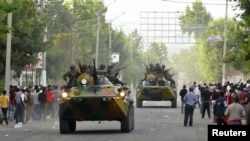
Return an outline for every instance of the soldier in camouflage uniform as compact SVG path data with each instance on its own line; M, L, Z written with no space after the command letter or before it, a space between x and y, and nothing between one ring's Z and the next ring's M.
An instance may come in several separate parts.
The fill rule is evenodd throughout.
M118 79L119 71L124 68L127 68L125 67L121 68L116 70L114 70L114 65L109 65L107 68L107 72L106 77L114 84L119 84L124 85L127 83L124 83L120 80Z
M77 78L79 75L79 74L76 70L75 66L73 64L70 68L70 71L66 72L63 76L63 78L66 82L69 89L70 88L77 85Z

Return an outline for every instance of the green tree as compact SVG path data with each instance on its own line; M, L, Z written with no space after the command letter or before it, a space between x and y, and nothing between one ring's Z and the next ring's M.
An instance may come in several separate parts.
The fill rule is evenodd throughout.
M7 20L6 13L2 11L8 12L12 11L12 27L7 30L12 32L12 40L11 65L11 69L16 71L17 76L19 76L25 65L30 63L34 65L36 61L36 57L32 57L39 51L44 49L44 44L42 43L42 39L43 35L40 34L44 32L42 28L44 25L43 15L37 10L36 3L31 0L25 1L15 1L11 4L6 3L1 1L0 11L2 20L1 21L1 27L6 27ZM3 34L2 32L0 38L1 42L0 47L2 48L0 52L1 52L0 57L2 61L1 65L5 67L6 44L6 32L5 30ZM1 75L4 75L4 71L5 70L1 69ZM2 67L0 68L6 68Z
M105 8L102 2L95 0L89 0L85 1L68 1L62 5L60 2L48 5L47 6L49 18L47 20L54 24L48 24L48 35L49 39L53 42L52 47L47 53L47 59L48 71L48 78L55 83L61 80L62 74L67 71L70 65L76 65L80 62L89 65L95 57L96 43L97 21L97 17L100 13L100 30L100 45L99 52L103 52L99 54L99 58L100 62L108 62L108 51L106 42L108 33L108 26L105 22L104 17ZM72 57L72 48L74 45L76 50L73 56L74 59L73 64L70 59L68 59ZM58 73L58 68L61 68L62 71Z
M31 64L35 65L37 61L36 54L37 53L41 51L45 51L46 49L46 45L43 41L44 34L44 30L46 23L45 16L43 12L38 10L36 4L33 0L27 0L21 2L21 8L13 12L12 26L13 30L12 39L12 43L11 64L11 69L15 70L16 73L19 78L21 72L26 64Z
M242 24L246 27L249 27L250 23L250 4L249 0L229 0L229 2L236 2L237 4L234 9L235 11L239 10L243 12L238 13L237 16L238 17L242 19L243 20Z
M15 1L11 3L10 3L6 0L0 0L0 34L2 37L2 34L8 33L10 30L10 26L9 28L6 21L7 19L7 13L17 10L19 7L20 9L20 3L19 1Z
M61 84L62 76L69 68L71 59L69 59L71 55L72 38L72 33L73 33L72 29L73 23L73 13L68 9L67 5L65 5L61 2L55 2L46 5L46 9L45 11L47 16L46 17L47 23L46 28L47 26L47 39L50 47L51 48L46 51L46 66L47 73L48 83Z
M201 39L199 39L201 44L197 44L193 46L189 49L185 49L180 52L180 55L175 55L170 56L175 60L179 70L188 74L189 78L196 81L213 82L220 82L222 75L222 64L223 62L227 63L227 74L230 75L230 73L236 70L239 70L242 63L239 58L243 54L237 54L240 52L232 52L233 49L237 50L241 47L235 43L239 43L238 39L237 41L238 33L237 22L233 19L228 19L228 31L227 54L227 58L225 61L223 58L223 40L208 40L209 37L214 36L219 36L223 38L223 28L224 19L216 19L211 21L208 26L204 31ZM187 56L184 59L183 56ZM234 56L237 55L238 57Z
M202 1L200 0L196 0L193 4L192 2L192 7L188 6L186 7L185 14L181 15L179 19L180 21L180 23L183 33L187 33L190 35L193 33L196 39L201 36L204 29L212 19L211 15L206 9L203 5Z
M124 81L130 84L131 84L134 88L137 84L144 76L145 69L144 64L145 62L143 56L144 55L142 43L142 37L139 35L138 30L135 29L135 30L131 32L128 36L129 37L124 36L125 40L124 39L125 46L123 46L122 51L123 56L121 61L124 62L125 65L126 63L127 69L124 70ZM117 51L119 51L118 49ZM122 48L122 45L121 46Z
M250 2L247 0L228 0L231 2L236 2L237 4L235 9L234 9L235 11L239 10L242 12L238 13L237 18L238 18L242 19L238 21L237 20L239 27L237 39L239 41L238 46L239 47L235 49L233 53L231 53L231 58L233 58L232 56L235 56L238 60L242 62L240 67L244 74L247 75L250 73L250 52L249 45L250 47L249 38L249 34L250 28L249 30L250 24ZM245 41L246 40L248 41Z

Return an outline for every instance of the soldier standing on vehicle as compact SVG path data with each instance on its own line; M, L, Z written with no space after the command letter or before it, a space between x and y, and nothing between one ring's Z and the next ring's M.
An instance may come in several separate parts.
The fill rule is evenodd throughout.
M63 78L66 82L69 89L70 88L74 86L76 86L77 82L78 81L76 81L79 74L76 70L76 68L73 64L70 68L70 71L66 72L63 76Z
M88 71L88 66L86 64L82 64L80 68L80 73L87 73Z
M117 76L119 75L119 71L124 68L127 68L125 67L115 70L113 66L114 65L111 65L107 67L107 75L106 75L110 81L114 84L119 84L123 85L126 83L124 83L120 80L119 80Z

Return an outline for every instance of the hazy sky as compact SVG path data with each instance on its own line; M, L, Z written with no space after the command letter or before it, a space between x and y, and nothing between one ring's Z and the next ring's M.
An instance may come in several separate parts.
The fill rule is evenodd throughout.
M156 11L161 12L175 12L180 11L184 12L187 5L191 5L195 0L104 0L105 5L108 6L108 10L106 16L107 20L111 20L113 28L122 28L125 33L129 33L135 29L135 28L140 29L140 13L143 12L152 12ZM206 7L208 12L210 12L213 18L220 18L220 17L224 18L225 16L225 8L226 0L202 0L203 3ZM234 16L236 12L234 12L232 7L236 5L233 3L229 3L228 8L228 16L230 17Z
M108 20L112 20L112 22L113 26L117 27L121 27L124 29L129 30L133 30L134 28L138 28L139 30L140 22L140 12L144 11L161 11L168 12L181 11L185 11L185 7L195 1L196 0L141 0L104 0L105 5L108 6L108 10L106 16ZM214 18L223 17L225 16L225 7L226 0L205 0L201 1L203 2L207 9L207 11L211 13ZM233 12L232 7L234 4L229 3L228 10L228 15L230 16L234 16L235 12Z

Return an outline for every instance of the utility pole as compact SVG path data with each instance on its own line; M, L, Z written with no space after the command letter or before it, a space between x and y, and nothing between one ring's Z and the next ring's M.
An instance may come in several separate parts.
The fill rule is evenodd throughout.
M40 81L41 85L46 86L47 86L46 80L47 82L46 71L46 52L43 52L42 62L43 62L42 66L41 77ZM44 30L44 38L43 40L46 44L47 40L47 34L48 30L47 25ZM45 11L46 0L42 0L42 6L41 6L43 11Z
M6 58L5 73L5 89L8 95L9 93L10 78L10 74L11 68L10 70L11 62L11 35L12 37L11 32L10 30L7 34L6 52ZM9 12L8 14L7 21L8 27L12 27L12 12ZM6 0L10 3L8 4L12 4L12 0Z
M226 0L225 16L224 27L224 37L223 52L223 62L224 60L226 56L227 41L227 27L228 13L228 0ZM222 85L224 85L226 77L226 64L224 61L222 65Z
M122 13L113 19L111 20L110 21L109 27L110 25L109 30L109 63L111 66L112 60L112 21L116 20L118 18L122 15L124 14L124 12Z
M110 21L109 34L109 65L111 65L112 57L112 53L111 55L112 51L112 28L111 23Z
M72 42L71 46L72 44L71 49L71 54L70 58L71 56L70 63L73 64L74 64L75 60L76 53L75 49L76 51L76 42L75 44L76 38L76 20L75 16L76 12L76 0L74 0L73 5L73 19L72 34Z
M99 51L99 41L100 27L100 11L96 14L98 14L97 17L97 26L96 41L96 54L95 59L96 63L95 61L97 67L98 65L98 61L99 53L98 55Z
M133 40L131 38L130 43L130 62L132 65L132 55L133 51L132 53L133 49Z

